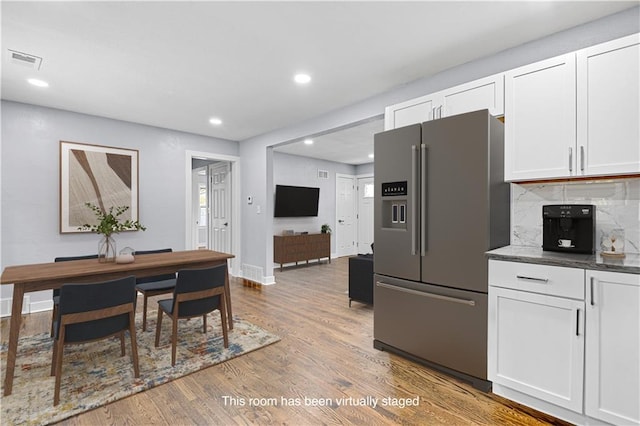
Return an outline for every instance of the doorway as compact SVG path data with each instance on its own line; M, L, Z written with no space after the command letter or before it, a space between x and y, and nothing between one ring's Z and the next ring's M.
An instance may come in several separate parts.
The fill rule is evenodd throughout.
M186 210L185 249L209 249L236 255L229 262L230 273L235 276L240 270L240 213L239 158L210 153L187 151L186 156L187 177Z
M356 210L357 206L356 199L356 177L351 175L336 174L336 228L334 232L336 237L336 256L341 257L356 254L356 238L357 234L356 219Z
M366 176L358 176L357 181L358 206L357 221L357 252L360 254L372 253L371 245L374 241L374 179L371 174Z

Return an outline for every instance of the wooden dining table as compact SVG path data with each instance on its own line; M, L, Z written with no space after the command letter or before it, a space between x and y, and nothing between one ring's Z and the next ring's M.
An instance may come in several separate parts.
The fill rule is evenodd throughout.
M66 283L92 283L120 278L132 275L139 278L177 272L181 269L201 268L227 264L227 260L235 255L209 250L189 250L145 255L136 257L133 263L122 264L114 263L102 263L95 259L10 266L6 267L0 277L0 284L5 285L13 284L13 294L4 388L4 395L11 395L12 389L22 317L23 298L25 293L59 288ZM225 298L229 329L233 329L232 313L228 272L225 279Z

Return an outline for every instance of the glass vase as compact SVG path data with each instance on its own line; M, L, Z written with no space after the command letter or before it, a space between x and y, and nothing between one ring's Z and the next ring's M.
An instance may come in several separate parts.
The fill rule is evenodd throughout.
M116 243L114 239L109 235L103 235L99 242L98 247L98 260L103 263L108 262L115 262L116 256Z

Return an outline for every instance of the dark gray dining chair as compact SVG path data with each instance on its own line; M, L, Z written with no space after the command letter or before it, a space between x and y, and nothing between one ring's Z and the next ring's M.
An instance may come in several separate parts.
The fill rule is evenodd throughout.
M64 346L99 340L118 335L120 338L121 356L125 356L125 331L130 331L132 359L135 378L139 377L138 355L135 328L135 308L136 296L134 275L114 280L88 284L64 284L60 289L57 317L54 323L54 341L52 358L51 375L55 375L54 406L59 405Z
M55 319L56 321L58 307L59 303L59 289L53 289L53 308L51 324L51 329L50 334L53 338L54 331L53 326ZM95 259L99 258L97 254L87 255L64 257L56 257L53 262L60 262L78 260Z
M224 288L227 271L227 265L220 265L215 267L199 269L187 269L179 271L177 277L172 299L160 300L156 327L155 346L159 346L163 313L167 314L172 320L172 333L171 337L172 349L172 366L175 365L178 328L178 319L191 318L202 316L203 320L203 333L206 333L207 328L206 324L207 314L216 310L220 312L224 346L228 349L227 319L225 305L225 293Z
M174 273L169 273L148 277L136 278L136 290L143 295L143 331L146 331L147 319L147 308L148 298L157 295L169 293L174 290L176 283L176 277ZM167 248L163 249L140 251L135 251L134 256L150 254L173 252L171 248Z

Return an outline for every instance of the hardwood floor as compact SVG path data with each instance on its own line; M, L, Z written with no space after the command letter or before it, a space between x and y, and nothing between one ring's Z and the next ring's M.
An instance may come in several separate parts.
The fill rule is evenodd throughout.
M348 258L340 258L324 264L275 271L277 284L259 289L243 286L240 280L232 279L232 301L235 314L280 336L282 341L265 348L110 404L61 422L68 425L139 424L177 425L196 424L301 424L452 425L471 424L512 425L563 424L557 420L491 394L483 393L466 384L394 355L373 349L373 308L354 302L349 309L347 292ZM26 315L21 333L43 332L49 330L50 312ZM403 402L418 402L417 406L402 406L383 405L383 398L395 398ZM7 337L8 319L1 321L2 340ZM340 398L347 398L346 405L337 405ZM331 402L324 407L319 402Z

